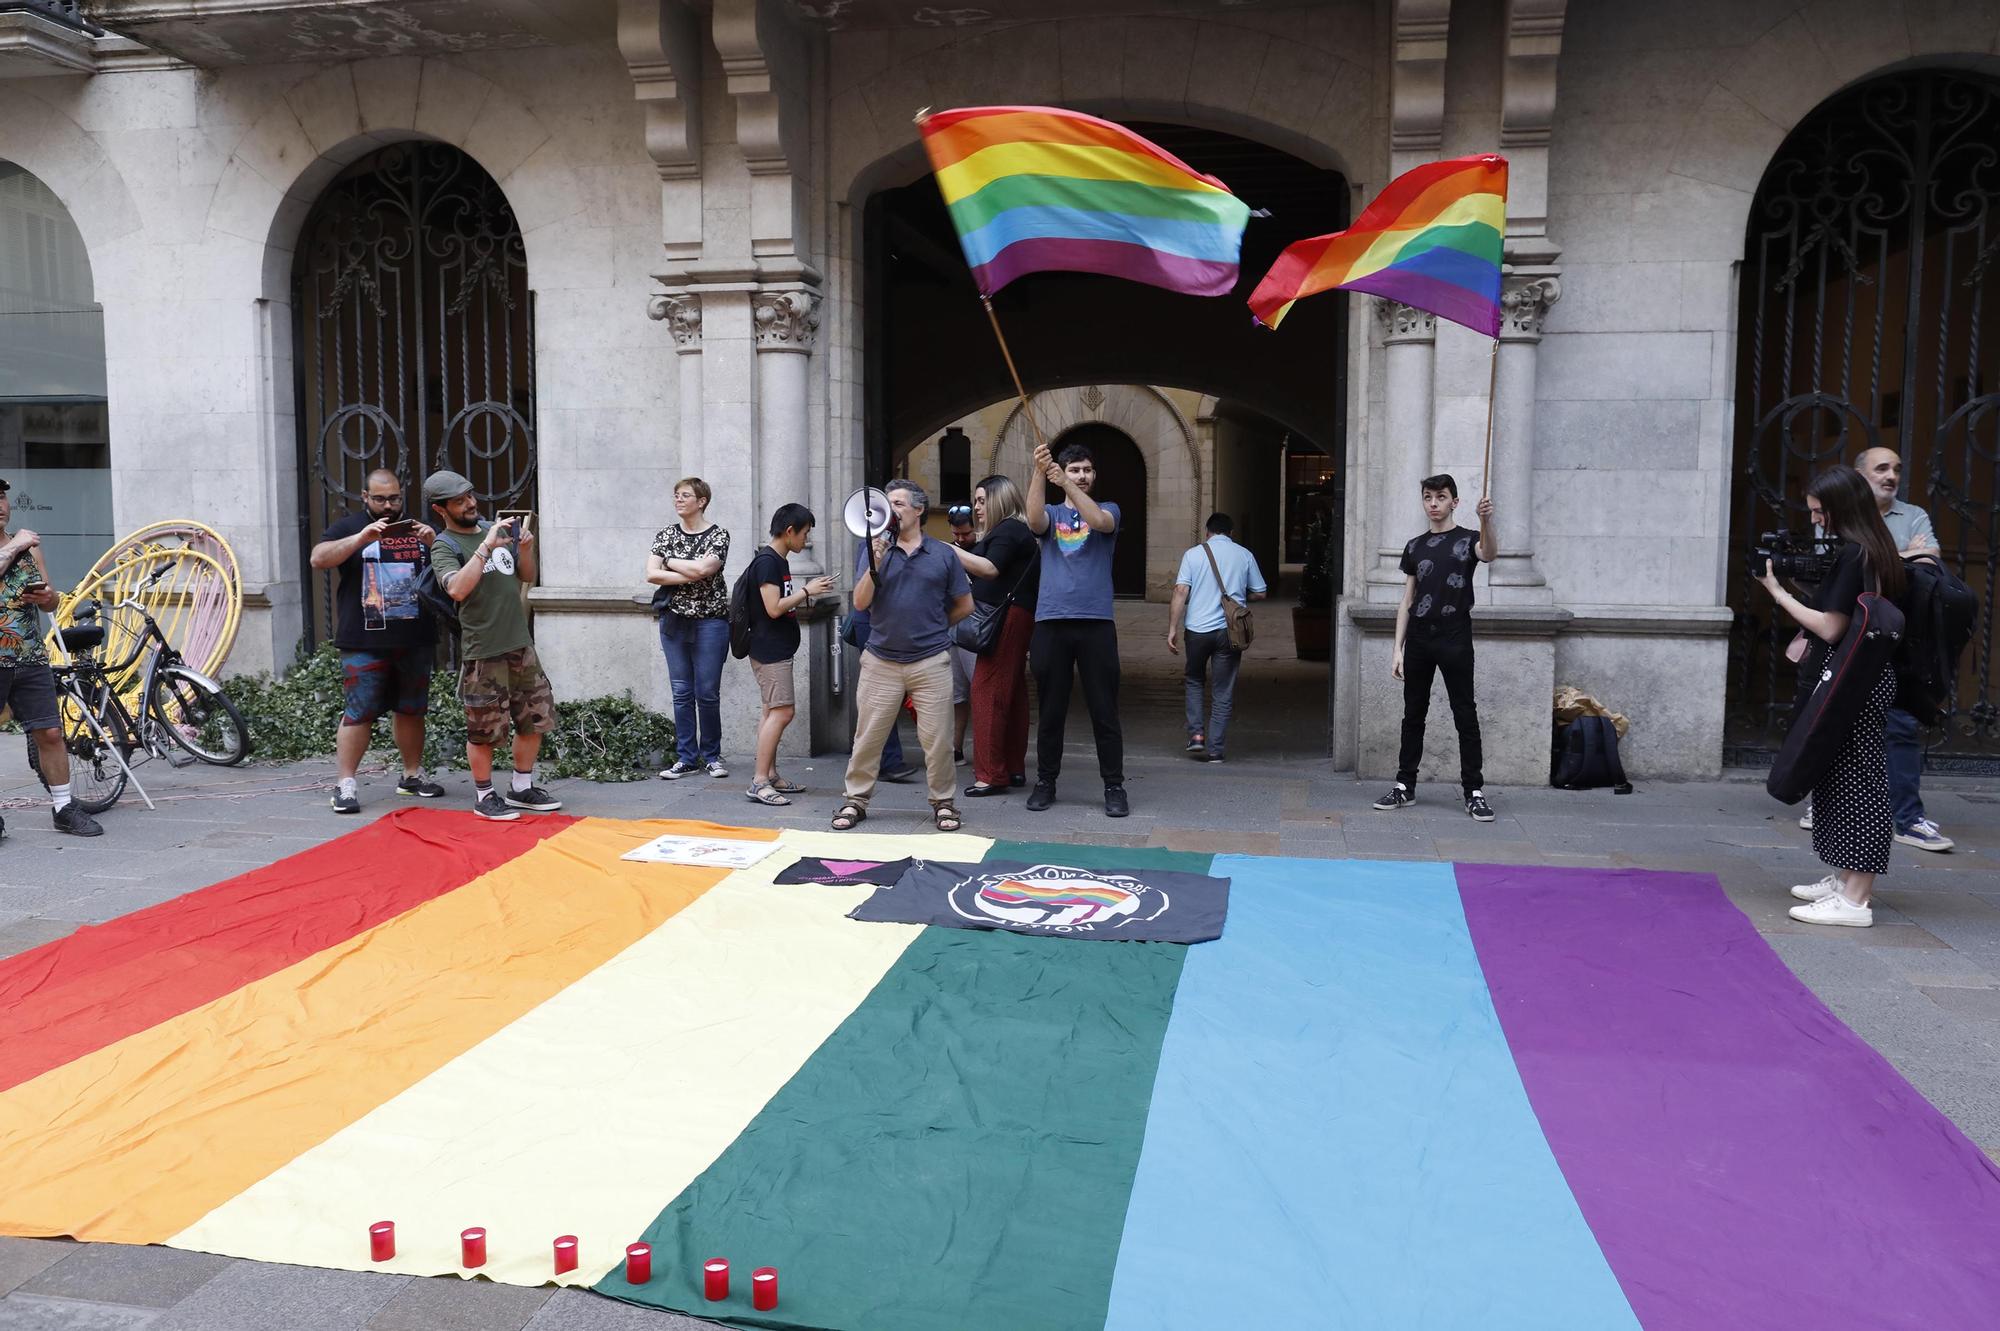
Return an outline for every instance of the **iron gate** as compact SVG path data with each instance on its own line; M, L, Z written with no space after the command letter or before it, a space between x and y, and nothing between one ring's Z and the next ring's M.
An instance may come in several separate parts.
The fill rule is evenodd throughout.
M430 471L447 467L468 477L486 509L534 507L536 470L533 312L522 235L499 186L463 152L443 144L405 143L384 148L350 167L320 196L306 224L294 264L294 304L303 547L309 549L333 518L358 509L367 474L380 467L401 477L410 514L435 522L423 509L419 488ZM307 570L308 646L332 636L333 576Z
M1729 577L1732 629L1729 692L1730 739L1736 752L1770 746L1781 736L1793 702L1794 674L1781 652L1795 627L1748 578L1746 555L1759 533L1784 528L1808 534L1803 491L1810 476L1878 444L1896 449L1904 459L1905 496L1930 511L1945 560L1982 598L1980 627L1962 663L1956 709L1931 737L1933 766L1992 755L2000 732L1993 693L1994 593L2000 590L2000 352L2000 86L1974 75L1929 70L1885 77L1848 89L1817 109L1792 132L1768 168L1753 204L1741 281L1735 467Z

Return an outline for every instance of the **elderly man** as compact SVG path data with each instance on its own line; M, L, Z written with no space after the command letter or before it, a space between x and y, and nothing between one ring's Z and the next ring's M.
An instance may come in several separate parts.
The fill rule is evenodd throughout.
M859 576L853 595L854 609L871 614L871 629L854 688L858 715L853 750L846 773L845 798L831 821L835 830L848 830L866 819L883 747L906 694L914 704L935 828L941 831L958 831L963 821L953 802L955 771L951 750L952 690L950 626L973 612L969 578L954 547L922 533L928 495L913 481L898 478L885 487L895 522L890 532L875 538L872 566Z

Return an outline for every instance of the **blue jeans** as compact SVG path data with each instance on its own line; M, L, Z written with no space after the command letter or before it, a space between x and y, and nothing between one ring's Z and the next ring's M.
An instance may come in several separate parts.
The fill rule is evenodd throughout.
M892 723L882 748L877 770L881 773L901 772L907 765L897 725ZM871 634L871 621L864 619L854 625L852 635L857 650L865 650Z
M720 682L729 647L729 624L725 618L695 618L666 612L660 616L660 642L669 672L676 730L677 759L683 763L704 764L720 760Z
M1232 714L1233 692L1243 653L1229 648L1227 627L1212 632L1186 631L1183 647L1185 654L1184 681L1187 734L1192 738L1195 734L1204 734L1207 755L1214 759L1224 757L1227 727ZM1209 676L1210 703L1204 725L1204 675Z
M1920 781L1924 752L1918 724L1910 713L1891 706L1885 713L1885 739L1888 785L1896 832L1906 832L1925 815L1920 795Z

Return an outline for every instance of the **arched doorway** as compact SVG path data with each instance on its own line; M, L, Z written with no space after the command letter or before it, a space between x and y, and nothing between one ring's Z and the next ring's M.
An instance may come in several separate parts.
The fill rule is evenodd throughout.
M1145 458L1135 441L1122 430L1095 421L1075 426L1050 443L1055 453L1075 443L1091 450L1097 474L1092 491L1093 498L1117 503L1120 510L1120 530L1113 554L1113 595L1143 600L1146 590L1147 477ZM1052 502L1061 502L1061 491L1050 485L1047 495Z
M400 475L412 515L423 516L419 489L426 474L443 467L465 474L489 511L536 507L534 325L523 239L512 210L495 181L465 153L446 144L410 142L384 148L350 165L322 193L305 222L293 271L303 545L308 549L331 519L357 507L367 473L380 467ZM331 636L333 575L307 571L308 645Z
M41 538L44 558L57 587L72 585L114 541L103 313L95 298L93 271L84 241L66 206L38 177L17 165L0 158L0 476L10 483L14 528L32 528Z
M2000 737L1993 687L1994 596L2000 587L2000 347L1993 335L2000 316L2000 84L1969 72L1932 70L1896 74L1855 85L1822 104L1795 128L1767 168L1752 207L1740 288L1738 384L1728 597L1735 610L1729 683L1730 738L1737 746L1766 747L1782 735L1794 693L1793 672L1782 651L1794 628L1748 577L1746 555L1762 532L1809 532L1802 495L1810 475L1880 445L1902 454L1906 498L1930 511L1945 558L1983 598L1982 626L1962 666L1957 710L1936 740L1946 752L1992 754Z

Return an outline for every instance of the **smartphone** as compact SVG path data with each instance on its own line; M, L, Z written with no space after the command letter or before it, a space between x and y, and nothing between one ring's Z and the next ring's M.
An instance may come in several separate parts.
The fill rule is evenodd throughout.
M525 533L532 533L534 514L532 510L502 510L496 515L503 520L513 520L513 535L517 538Z
M413 531L417 524L415 519L406 517L390 522L385 528L383 534L390 536L401 536Z

